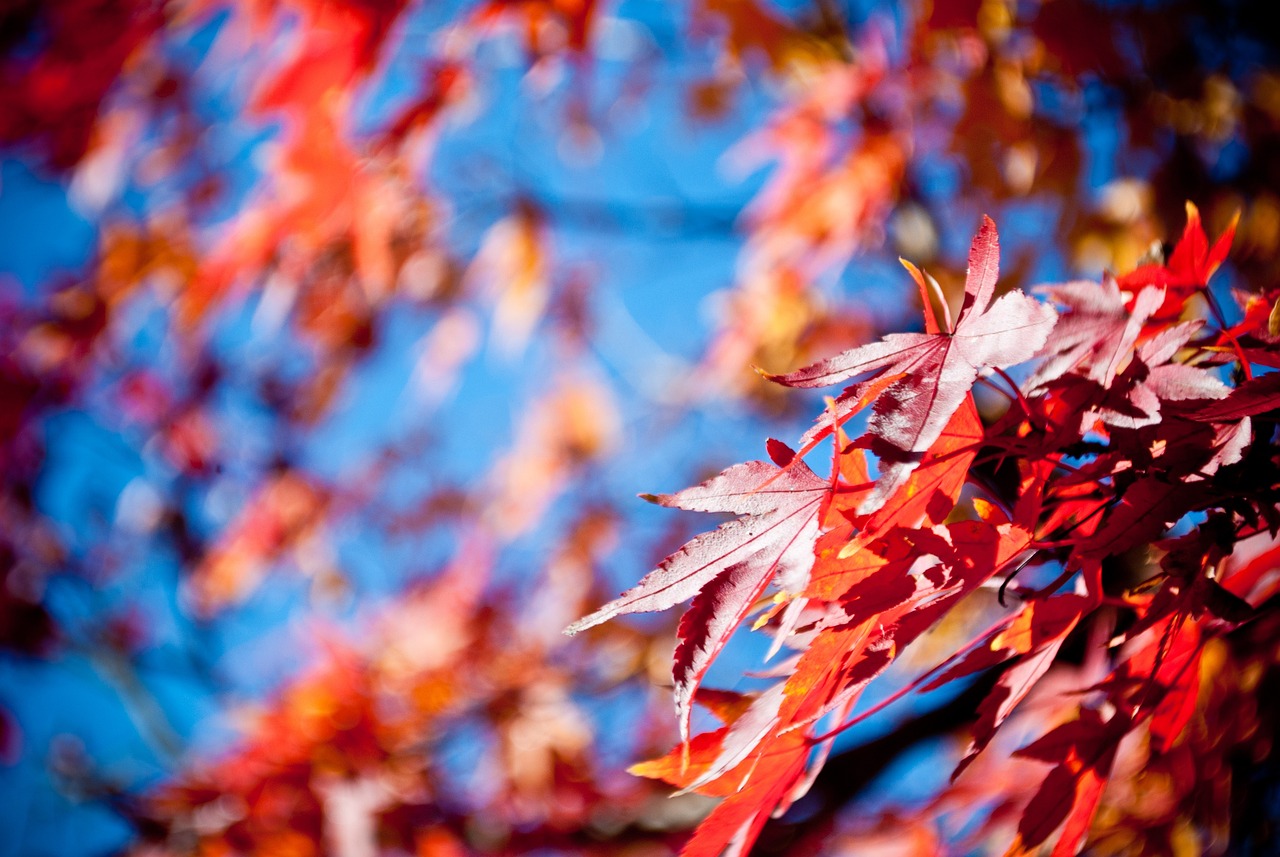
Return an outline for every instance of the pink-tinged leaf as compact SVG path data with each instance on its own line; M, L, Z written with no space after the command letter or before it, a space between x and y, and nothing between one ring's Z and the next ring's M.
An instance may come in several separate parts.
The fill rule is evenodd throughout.
M694 538L618 598L566 628L571 636L621 614L663 610L694 597L711 581L735 566L744 566L766 583L777 574L786 575L796 569L806 576L818 530L816 521L831 486L816 476L803 462L797 461L784 470L763 462L735 465L706 483L676 494L653 498L664 505L710 512L734 512L745 516Z
M791 598L781 612L777 621L777 626L773 631L773 640L764 657L765 662L769 661L776 655L795 632L805 614L805 609L808 603L808 599L798 595ZM780 580L779 584L782 590L789 593L795 591L802 591L802 588L794 589L785 582ZM806 587L811 568L805 570L804 583Z
M1193 419L1209 422L1228 422L1268 412L1280 407L1280 372L1273 372L1241 383L1225 398L1208 405L1188 415Z
M757 515L766 514L786 504L797 491L803 492L811 489L815 483L824 484L803 464L793 476L791 469L785 470L768 462L752 461L732 466L711 479L696 486L668 495L646 495L646 499L663 506L691 511Z
M1160 399L1152 388L1146 384L1145 380L1130 384L1121 390L1115 390L1098 406L1098 415L1105 424L1118 428L1136 429L1158 424L1161 419Z
M986 307L993 297L999 273L999 244L996 226L989 216L984 215L979 230L972 243L969 254L965 290L965 299L962 309L962 316L973 306Z
M1138 428L1158 424L1163 419L1162 402L1173 402L1220 399L1228 394L1229 389L1208 371L1191 365L1169 362L1203 325L1199 320L1166 327L1140 345L1133 354L1133 360L1100 404L1099 415L1109 425L1124 428Z
M953 335L935 339L928 351L922 351L918 364L902 368L912 371L911 375L888 388L877 401L869 426L869 434L908 456L921 454L929 449L938 438L951 417L965 400L981 371L990 366L1006 367L1025 361L1034 355L1052 327L1055 315L1052 308L1016 291L1002 296L985 312L962 314Z
M1130 356L1146 321L1163 304L1164 292L1157 288L1142 289L1129 309L1114 279L1108 276L1101 282L1077 282L1038 289L1068 311L1061 313L1041 352L1045 360L1027 382L1024 388L1034 390L1078 368L1087 368L1086 376L1106 389L1111 386L1120 367Z
M681 619L678 634L680 641L676 648L673 669L675 703L681 739L688 742L692 699L707 670L770 582L772 576L760 573L758 568L744 562L731 568L708 584L694 599L689 609ZM817 536L817 521L813 518L808 524L813 533L796 541L810 547Z
M571 636L619 615L628 613L660 611L692 598L708 583L729 568L745 562L765 549L790 538L797 530L786 526L789 522L785 517L780 521L752 517L726 523L714 531L696 537L675 553L668 557L634 587L593 613L569 626L565 632Z
M911 372L935 350L942 347L943 341L933 334L895 333L886 336L882 341L855 347L836 356L784 375L765 373L765 377L791 387L815 388L834 385L857 376L891 369L895 372Z
M1204 325L1203 321L1196 319L1171 326L1161 330L1138 347L1136 354L1140 361L1149 367L1159 366L1171 360L1180 349L1184 348L1191 339Z
M1088 377L1109 388L1121 356L1133 348L1146 316L1137 305L1132 313L1126 311L1124 299L1113 278L1107 276L1102 282L1084 281L1041 287L1036 290L1064 309L1041 351L1043 361L1023 387L1033 391L1079 367L1089 366Z
M1219 426L1214 441L1215 454L1201 470L1208 475L1214 473L1221 467L1237 463L1243 459L1244 454L1252 440L1252 422L1250 417L1246 416L1239 421Z
M998 269L998 245L994 225L987 219L976 236L971 249L965 303L952 333L894 334L877 343L862 346L787 375L768 377L790 386L809 387L827 386L872 373L903 375L880 393L869 426L869 435L881 446L872 448L891 464L889 482L900 484L939 437L956 410L961 406L981 372L990 367L1008 367L1034 357L1052 329L1057 315L1053 308L1015 290L992 302ZM890 491L881 491L861 509L865 514L887 499Z
M1219 400L1227 396L1231 390L1208 371L1184 364L1171 363L1151 369L1145 384L1161 401Z

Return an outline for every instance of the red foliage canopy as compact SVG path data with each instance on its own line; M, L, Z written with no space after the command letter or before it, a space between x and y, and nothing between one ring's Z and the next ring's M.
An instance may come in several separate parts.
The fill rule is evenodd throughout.
M897 334L775 379L792 386L818 386L859 378L829 410L829 425L839 426L870 405L866 434L852 441L836 430L830 479L822 481L791 451L771 440L775 466L753 461L660 502L687 509L748 515L690 543L630 592L568 629L572 634L615 615L694 599L681 624L674 674L682 731L703 674L736 627L763 610L754 627L773 626L777 647L797 652L773 672L779 681L736 704L719 730L689 739L664 759L638 766L635 772L724 799L681 853L691 857L746 853L767 819L798 800L813 782L834 736L867 715L850 716L868 684L961 605L979 598L980 631L908 685L934 689L983 670L999 674L979 709L972 744L936 801L946 806L970 787L967 779L1001 774L988 788L1022 781L1023 758L1051 766L1036 789L1004 794L1021 815L1008 854L1032 853L1052 837L1054 855L1075 854L1088 834L1109 835L1094 819L1111 780L1159 765L1188 742L1228 764L1232 743L1188 732L1202 705L1203 657L1266 616L1258 609L1276 595L1277 580L1245 577L1228 563L1238 543L1266 535L1276 539L1273 373L1232 388L1221 379L1235 352L1274 354L1279 347L1266 329L1225 330L1184 318L1231 244L1233 223L1209 251L1195 208L1188 205L1189 225L1166 265L1151 265L1102 284L1077 283L1047 290L1064 307L1062 316L1015 291L988 309L999 274L995 226L986 219L973 242L963 308L954 327L942 328L932 315L923 275L910 266L926 304L925 334ZM972 765L1030 698L1055 706L1055 727L1020 749L1001 747L978 775ZM1102 571L1149 542L1157 550L1154 574L1117 596ZM1076 629L1090 628L1084 671L1049 690L1041 682ZM1006 414L984 426L976 419L970 392L979 378L1008 398ZM970 810L949 823L976 841L999 832L1003 818ZM999 367L1039 360L1039 370L1019 386ZM868 478L862 448L883 451L880 475ZM1175 793L1195 816L1196 792ZM998 588L998 605L978 595Z

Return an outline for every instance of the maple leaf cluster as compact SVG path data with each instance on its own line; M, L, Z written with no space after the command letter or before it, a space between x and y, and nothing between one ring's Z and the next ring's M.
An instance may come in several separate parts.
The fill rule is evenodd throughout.
M567 629L573 635L621 614L666 609L688 600L674 659L675 705L683 742L667 756L634 766L633 772L722 800L681 852L689 857L747 853L768 819L784 812L810 789L837 734L884 706L858 707L870 684L958 612L979 631L899 691L930 690L979 674L995 675L939 807L987 782L1004 805L983 818L940 821L955 828L912 853L933 853L941 840L960 853L1004 834L1010 854L1034 853L1048 840L1058 856L1119 834L1118 814L1141 812L1141 787L1125 780L1167 765L1225 766L1242 735L1215 727L1225 713L1207 703L1239 691L1231 647L1268 619L1277 579L1266 572L1280 529L1273 436L1280 398L1274 338L1264 326L1226 328L1197 316L1214 300L1208 280L1231 246L1234 223L1209 247L1196 209L1188 203L1188 226L1169 258L1116 278L1046 287L1044 303L1015 289L996 298L1000 249L994 223L986 218L971 246L963 304L954 322L944 300L935 311L929 276L906 262L925 309L925 332L892 335L773 379L792 388L846 385L795 450L770 439L768 460L736 465L699 486L650 499L667 507L739 516L687 543L632 589ZM738 628L748 623L773 635L773 683L758 693L702 692L702 678ZM1169 822L1221 828L1223 807L1205 805L1184 777L1166 796ZM1032 703L1054 706L1048 731L1021 747L1004 747L1001 727ZM973 395L979 382L1008 400L1002 414L981 418ZM690 736L693 703L701 702L725 724L717 730ZM803 460L824 439L831 443L830 473L821 477ZM1084 647L1082 668L1061 665L1066 646ZM868 410L864 433L851 439L846 429ZM1260 545L1258 559L1241 561L1242 545ZM1030 365L1020 384L1005 370Z

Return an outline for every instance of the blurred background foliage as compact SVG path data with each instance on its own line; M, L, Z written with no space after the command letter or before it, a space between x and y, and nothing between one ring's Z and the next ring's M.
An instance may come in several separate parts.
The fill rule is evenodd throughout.
M635 580L699 524L637 502L637 491L670 491L758 452L764 435L797 436L820 402L764 383L752 367L782 371L920 320L894 258L925 265L958 304L968 237L984 211L1000 223L1008 288L1132 268L1182 227L1185 200L1197 201L1212 235L1242 213L1225 279L1238 298L1231 313L1269 312L1280 295L1280 71L1269 2L962 1L945 3L566 0L13 0L0 9L0 686L0 854L672 854L709 806L625 773L628 764L666 751L675 737L669 699L672 616L608 624L573 642L560 629ZM905 810L937 776L925 770L975 703L964 696L849 738L871 743L830 763L812 796L765 832L761 853L932 853L930 821ZM1250 793L1223 807L1239 846L1268 849L1277 778L1261 752L1239 766ZM1187 854L1227 836L1156 819ZM743 640L736 663L756 663L763 647ZM1273 730L1262 713L1237 728Z

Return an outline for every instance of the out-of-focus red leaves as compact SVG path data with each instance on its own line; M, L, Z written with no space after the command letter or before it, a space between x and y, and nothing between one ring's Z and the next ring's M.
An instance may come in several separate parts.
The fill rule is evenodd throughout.
M596 20L598 8L597 0L488 0L474 13L476 21L484 28L505 20L513 22L521 29L526 49L532 58L538 58L567 49L580 55L588 49L593 26Z
M498 222L488 231L465 276L471 287L486 295L494 304L493 323L493 339L503 353L514 356L522 351L547 306L550 290L550 260L548 256L548 237L543 216L532 205L522 204L511 217Z
M766 4L748 0L702 0L695 7L695 28L722 28L728 55L738 60L763 60L776 71L783 69L787 59L788 49L799 37L797 30Z
M766 395L742 370L745 365L795 365L810 357L833 313L812 295L812 284L841 270L859 249L877 242L904 174L910 144L901 134L871 129L852 135L844 120L873 97L886 72L887 61L881 40L874 32L861 44L854 62L846 62L837 51L777 21L768 28L753 22L767 14L755 3L735 1L709 5L707 11L730 22L729 42L733 57L760 51L781 76L793 75L804 83L796 88L797 96L774 112L764 127L738 145L730 162L738 172L769 162L775 164L767 181L746 212L746 244L739 258L739 280L727 299L720 329L703 362L715 388ZM842 331L844 341L865 336L866 330Z
M607 798L619 820L639 818L653 797L640 780L605 793L590 752L592 727L569 692L570 672L548 662L537 644L510 615L494 611L485 594L490 582L487 551L475 543L459 552L458 560L431 583L407 594L372 621L373 637L363 646L337 641L327 632L317 661L262 710L245 712L244 737L223 760L194 767L178 782L161 789L146 808L153 818L194 836L202 853L243 853L288 848L299 853L361 853L381 842L427 854L486 853L499 840L518 851L538 843L572 842L576 832L591 824ZM467 771L487 768L490 787L475 795ZM467 773L451 769L450 754L466 753ZM466 822L471 811L485 816L483 831ZM465 730L483 729L484 741Z
M2 707L0 707L0 764L10 765L17 759L21 746L21 733L10 714Z
M409 137L415 133L432 127L440 116L449 106L465 97L469 84L468 72L464 65L453 62L439 61L430 63L425 67L423 91L420 96L401 109L382 135L386 142L393 145L406 143Z
M276 74L260 88L250 109L268 111L324 102L330 94L341 95L349 91L354 78L371 70L391 26L405 8L402 0L362 0L334 3L299 0L290 4L301 16L300 28L303 36L296 45L293 54Z
M1262 532L1241 543L1241 550L1234 554L1227 573L1222 580L1222 585L1235 595L1256 606L1264 602L1280 588L1280 544Z
M489 525L504 538L511 538L529 529L563 490L572 474L578 473L614 448L620 437L620 420L611 392L599 382L587 376L563 378L527 409L512 450L499 459L490 475L493 497L489 513Z
M1083 709L1080 719L1063 725L1019 753L1050 762L1063 757L1062 744L1066 747L1063 761L1052 769L1026 806L1019 824L1017 837L1007 853L1011 855L1029 854L1061 827L1051 857L1069 857L1078 851L1090 827L1114 760L1116 732L1111 723L1104 723L1091 709Z
M7 5L0 15L0 30L18 40L24 36L35 42L33 50L15 50L16 44L0 42L0 145L29 144L56 169L69 170L81 160L92 145L100 108L127 63L144 48L163 23L165 4L159 0L131 0L119 3L108 0L58 0L54 2L19 2Z
M0 647L29 654L38 654L47 650L57 638L58 632L52 617L41 602L44 582L39 568L22 558L5 540L0 539Z
M317 565L325 563L322 545L327 499L326 491L299 472L286 470L269 477L215 542L203 560L193 571L189 583L194 606L201 615L208 615L240 601L255 588L274 564L290 556L302 570L314 573L327 571Z

